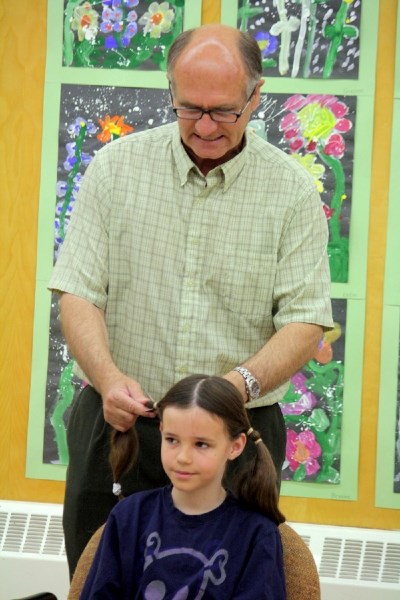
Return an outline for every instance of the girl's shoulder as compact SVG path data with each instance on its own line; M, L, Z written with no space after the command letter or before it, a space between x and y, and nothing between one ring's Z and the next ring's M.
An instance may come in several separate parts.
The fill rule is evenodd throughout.
M131 495L124 498L115 505L111 512L115 517L120 518L124 515L128 515L151 512L158 510L163 503L164 505L167 494L167 488L155 488L157 489L143 491L134 493Z
M278 532L278 528L274 521L267 516L254 509L249 508L237 500L233 495L229 494L227 498L227 511L230 513L229 518L235 518L235 522L237 525L246 526L248 530L261 530L264 532Z

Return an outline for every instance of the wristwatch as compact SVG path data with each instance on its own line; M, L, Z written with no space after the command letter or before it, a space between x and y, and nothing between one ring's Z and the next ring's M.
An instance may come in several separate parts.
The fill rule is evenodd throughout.
M260 385L257 379L253 376L249 370L243 367L237 366L233 370L238 372L244 377L246 391L249 401L258 399L261 391Z

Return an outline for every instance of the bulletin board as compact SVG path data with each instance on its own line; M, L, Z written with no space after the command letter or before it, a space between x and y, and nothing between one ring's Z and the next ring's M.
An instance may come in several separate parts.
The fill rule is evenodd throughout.
M357 499L357 482L366 278L366 267L378 7L374 0L312 2L221 0L221 22L252 32L262 49L265 82L260 105L250 123L257 133L288 153L311 173L319 190L328 222L334 330L327 333L316 356L292 379L290 389L281 404L288 431L287 457L282 475L282 495L353 500ZM68 459L65 439L68 416L74 392L82 384L72 376L72 364L59 328L57 300L47 289L54 262L65 233L83 172L97 149L115 137L171 121L162 48L144 43L145 14L151 3L142 0L123 3L122 28L115 14L93 14L98 3L63 2L51 0L48 4L48 52L46 74L33 359L28 440L27 476L63 480ZM201 0L175 1L168 4L179 16L177 30L200 24ZM74 11L87 5L88 14ZM171 41L171 27L164 35Z
M378 433L375 506L386 508L400 508L400 279L399 268L400 246L400 211L399 207L400 187L400 149L399 145L400 131L400 11L398 15L396 57L391 156L388 226L386 253L384 299L382 325L381 369Z
M67 462L66 431L69 413L74 394L82 383L73 376L73 363L61 334L56 297L48 292L47 287L59 247L64 238L81 178L95 151L113 139L172 120L173 114L169 109L165 61L168 48L182 30L201 25L201 0L171 0L167 3L155 3L148 0L107 0L101 3L94 0L49 0L42 151L33 351L27 450L26 476L44 479L65 480ZM158 11L157 18L150 18Z
M373 0L302 0L295 2L284 0L221 0L221 21L251 33L258 42L262 52L264 84L262 90L262 102L254 119L254 126L266 131L266 138L288 153L311 173L320 192L329 228L328 250L331 273L331 292L335 329L326 335L320 353L292 380L290 390L281 404L288 432L288 440L281 495L350 500L357 499L361 391L366 287L367 249L375 83L376 46L379 4ZM278 121L276 135L270 135L268 126L276 114Z

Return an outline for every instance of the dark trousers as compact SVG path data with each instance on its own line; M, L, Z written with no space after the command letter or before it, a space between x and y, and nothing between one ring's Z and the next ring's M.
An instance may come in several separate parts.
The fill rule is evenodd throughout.
M71 578L81 554L91 536L106 520L112 508L118 501L112 492L112 474L108 461L111 427L104 421L101 396L91 387L87 386L80 393L73 406L68 427L67 436L69 452L69 465L67 471L63 518L63 524L67 556ZM139 418L136 423L139 445L139 456L136 464L120 482L124 496L137 492L166 485L169 481L162 468L160 457L161 439L158 419L147 419ZM264 441L269 448L277 470L279 487L281 469L285 457L286 431L282 414L278 404L272 406L253 409L248 412L253 427L260 432ZM254 451L253 444L249 443L239 460L246 461L246 453Z

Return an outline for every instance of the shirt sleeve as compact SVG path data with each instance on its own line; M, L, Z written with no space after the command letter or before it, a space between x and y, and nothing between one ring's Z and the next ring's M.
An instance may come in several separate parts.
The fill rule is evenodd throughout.
M286 592L283 562L283 553L280 535L277 529L266 531L261 529L253 546L249 548L248 558L244 566L241 577L236 587L232 596L232 600L248 600L249 596L258 600L286 600Z
M291 213L287 215L286 226L282 233L278 258L278 263L274 291L274 305L276 309L274 317L274 325L277 330L289 323L296 322L314 323L329 328L333 326L331 309L330 292L330 272L327 252L328 234L327 223L319 195L314 185L301 186L298 201L294 204Z
M94 158L85 173L75 204L64 240L48 287L53 290L71 293L85 299L104 310L107 302L107 298L109 255L109 235L108 231L111 193L110 186L111 176L104 153L100 152Z

